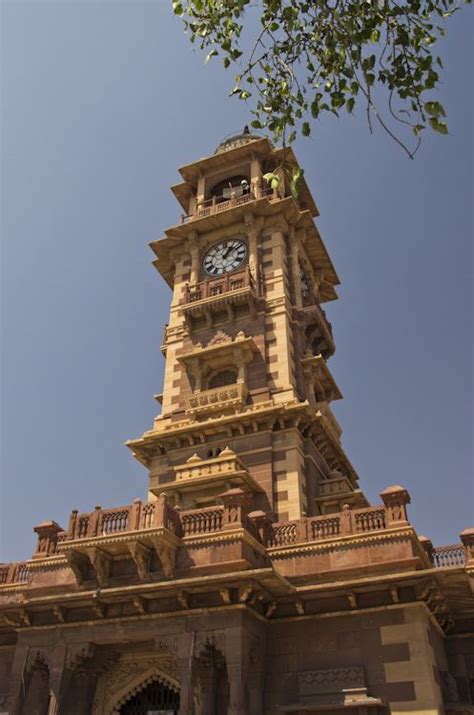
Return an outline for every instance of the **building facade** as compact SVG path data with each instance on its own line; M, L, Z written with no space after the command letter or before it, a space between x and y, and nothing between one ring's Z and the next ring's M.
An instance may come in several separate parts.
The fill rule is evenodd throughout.
M369 505L341 443L341 430L329 406L342 396L327 364L336 346L322 303L336 299L337 275L316 226L317 208L304 180L293 195L289 176L297 164L294 154L246 131L223 142L214 154L179 169L183 181L171 189L184 210L180 222L151 244L156 268L172 290L171 307L161 346L166 362L161 410L149 432L127 444L148 472L148 497L125 506L72 513L66 529L49 520L36 526L37 550L29 561L0 565L0 713L39 715L132 714L227 715L276 715L280 713L341 713L349 709L360 714L474 712L474 528L462 531L460 544L436 548L409 524L409 491L397 485L383 489L378 505Z

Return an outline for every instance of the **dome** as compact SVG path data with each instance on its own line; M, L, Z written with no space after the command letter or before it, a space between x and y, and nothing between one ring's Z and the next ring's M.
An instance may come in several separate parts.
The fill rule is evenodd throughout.
M248 125L247 124L241 132L233 133L222 140L216 149L215 154L223 152L262 138L262 136L250 132Z

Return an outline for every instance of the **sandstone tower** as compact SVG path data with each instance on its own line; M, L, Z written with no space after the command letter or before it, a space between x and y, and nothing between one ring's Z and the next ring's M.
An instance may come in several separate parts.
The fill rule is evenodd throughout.
M214 154L179 169L183 181L171 188L184 211L180 221L151 244L156 268L173 293L161 346L166 362L160 412L149 431L127 444L148 472L148 497L125 506L72 513L66 530L52 520L36 525L37 547L31 560L0 565L0 712L18 715L133 715L276 715L280 713L417 713L474 712L474 529L463 530L460 544L436 548L412 528L407 516L408 490L397 485L383 490L380 505L369 506L341 442L341 430L330 405L342 396L328 365L336 343L322 305L337 298L338 277L315 223L318 211L304 179L294 195L287 173L299 165L292 151L275 148L268 140L245 131L222 142Z

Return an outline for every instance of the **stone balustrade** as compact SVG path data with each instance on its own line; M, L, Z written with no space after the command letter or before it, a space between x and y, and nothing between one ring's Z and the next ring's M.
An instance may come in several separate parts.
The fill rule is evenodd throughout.
M455 567L464 566L466 561L465 547L461 544L446 545L432 549L432 555L433 567L438 568Z
M224 476L246 471L242 463L235 453L227 447L218 456L207 460L203 460L196 454L189 458L186 463L175 467L176 482L191 479L196 479L210 477L217 477Z
M205 218L209 216L221 213L225 211L261 198L278 199L279 197L277 191L270 188L264 188L256 186L253 191L239 196L234 196L227 200L221 200L217 197L210 198L199 203L194 214L184 215L181 218L181 223L187 223L194 220Z
M181 522L184 536L194 536L221 531L223 520L224 506L214 506L205 508L181 511Z
M197 392L186 398L186 411L191 417L199 415L210 414L214 412L222 413L222 410L226 410L230 409L236 411L241 410L245 404L248 392L247 385L243 382L238 382L233 384L208 390Z
M211 298L216 298L227 293L239 290L245 288L254 288L253 276L247 266L244 270L228 273L220 277L208 279L194 284L186 284L184 303L187 304Z
M29 574L29 564L25 562L14 562L7 564L0 564L0 585L13 584L21 584L27 582Z
M110 535L131 532L155 533L156 528L165 528L176 538L184 537L197 538L241 528L269 549L270 558L273 550L316 542L333 542L338 539L382 532L389 534L391 530L409 526L406 510L410 495L401 487L391 487L382 492L383 505L353 510L347 504L340 512L321 516L303 517L297 520L272 524L265 512L257 511L249 513L250 498L241 488L232 488L220 496L221 503L210 507L186 510L171 506L164 493L152 502L143 502L137 498L131 505L110 509L96 507L94 511L87 513L72 512L67 530L63 530L56 522L44 522L35 528L38 538L37 549L33 559L42 559L61 554L62 550L83 540L88 543L95 538L101 539ZM472 561L473 530L466 530L461 536L463 543L433 548L430 541L421 536L420 541L434 568L461 567ZM0 564L0 585L27 584L31 567L29 562ZM241 464L230 449L228 454L223 454L222 468L235 469ZM194 466L188 462L182 467L185 480L193 470L207 468L205 463Z
M296 521L273 525L268 547L275 548L308 542L318 541L353 535L353 536L385 530L391 527L408 525L406 513L406 505L409 501L408 493L402 487L391 487L381 494L384 504L379 506L360 509L352 509L347 505L338 513L314 517L304 517Z

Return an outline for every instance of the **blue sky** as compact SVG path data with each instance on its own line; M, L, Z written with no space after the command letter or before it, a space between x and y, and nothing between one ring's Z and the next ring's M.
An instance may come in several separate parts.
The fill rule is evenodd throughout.
M66 526L70 510L125 504L146 494L147 474L122 444L150 427L157 408L152 395L162 390L163 363L159 347L171 293L152 267L148 242L178 220L181 210L168 188L178 180L177 167L212 152L223 136L241 128L250 117L246 104L226 98L233 78L216 63L204 66L203 57L192 49L167 0L2 2L2 405L1 560L29 558L34 549L33 525L50 518ZM413 163L380 131L370 137L361 110L356 118L326 119L314 127L311 139L301 139L295 147L321 213L318 225L341 278L340 300L327 305L338 348L329 365L345 397L333 407L343 429L344 446L371 501L389 484L406 485L412 497L409 517L417 529L438 544L456 542L460 531L473 523L472 458L472 95L472 19L468 8L453 18L442 51L446 66L440 96L448 112L450 137L428 136Z

